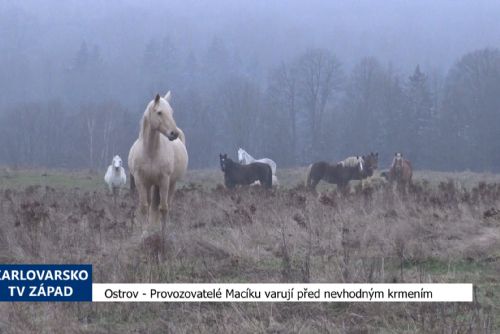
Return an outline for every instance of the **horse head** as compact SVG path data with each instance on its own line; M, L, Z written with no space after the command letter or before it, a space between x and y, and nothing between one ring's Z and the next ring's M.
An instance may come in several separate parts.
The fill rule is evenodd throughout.
M373 174L374 173L372 172L378 168L378 152L376 153L371 152L371 153L367 155L362 157L362 161L364 162L364 166L365 172L369 175Z
M396 171L400 171L402 169L403 165L403 157L401 153L397 152L396 152L394 156L393 161L391 167L393 169Z
M121 166L122 168L122 158L121 160L120 156L116 155L113 159L112 164L115 169L116 170L118 171Z
M224 172L226 171L227 164L229 159L227 158L227 154L219 154L221 170Z
M176 123L173 117L173 110L170 105L171 95L169 90L166 95L162 98L158 93L154 100L148 105L147 116L151 128L158 131L167 137L171 142L179 137L179 132L177 128Z
M392 167L396 175L400 175L402 173L403 169L403 157L402 153L396 152L393 160Z

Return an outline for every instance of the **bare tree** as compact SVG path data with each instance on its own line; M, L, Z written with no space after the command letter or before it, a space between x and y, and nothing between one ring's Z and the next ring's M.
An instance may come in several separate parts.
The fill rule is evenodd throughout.
M278 130L281 135L273 140L280 142L281 151L284 151L282 159L286 164L293 165L297 164L297 138L298 134L297 129L298 100L297 83L297 74L295 66L283 63L279 67L272 71L270 78L270 82L267 91L267 96L269 109L266 114L271 114L269 118L269 122L280 129L269 129L268 133L275 137ZM276 155L280 152L274 152Z
M500 49L482 49L464 55L453 67L448 74L445 85L445 92L443 104L443 122L441 126L447 128L449 135L446 139L447 145L445 153L451 163L463 166L473 166L480 169L498 170L499 159L498 154L500 147L499 140L500 134L498 127L500 120L499 112L500 108L500 96L498 88L500 84ZM461 153L456 154L458 147Z
M219 88L219 92L217 95L220 99L223 117L226 125L224 132L228 138L229 142L233 143L233 148L242 147L246 147L251 150L256 148L256 140L254 135L258 122L261 102L260 91L254 83L245 78L235 76L224 82Z
M297 61L298 91L300 95L302 104L302 108L308 120L309 126L308 136L311 138L308 151L314 157L320 155L319 152L325 147L323 129L322 125L325 117L325 111L335 92L340 89L342 78L342 74L339 61L331 52L325 49L312 49L305 52Z

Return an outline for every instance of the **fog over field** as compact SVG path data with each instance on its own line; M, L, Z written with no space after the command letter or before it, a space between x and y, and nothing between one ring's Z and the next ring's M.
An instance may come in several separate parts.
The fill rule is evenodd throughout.
M56 167L102 169L114 154L127 155L130 145L137 136L139 119L146 105L156 93L172 90L177 123L186 132L191 168L215 167L218 153L226 151L232 156L240 145L254 155L272 157L282 166L300 166L316 160L338 161L349 155L377 151L381 153L382 167L396 151L402 151L419 168L443 170L499 171L500 132L495 124L500 124L500 22L497 18L500 2L492 1L207 1L2 1L0 5L0 116L0 164L24 167Z

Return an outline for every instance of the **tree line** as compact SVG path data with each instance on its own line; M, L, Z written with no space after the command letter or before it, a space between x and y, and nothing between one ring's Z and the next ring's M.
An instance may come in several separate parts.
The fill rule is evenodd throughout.
M141 68L137 69L139 81L126 83L127 87L134 87L123 92L124 99L117 97L122 78L106 75L106 61L101 58L99 48L82 43L71 64L64 71L56 98L50 101L23 102L3 107L0 116L1 164L24 167L54 167L103 169L117 153L126 161L129 148L139 133L139 122L145 107L156 92L164 94L168 89L172 90L176 122L186 134L191 169L217 166L218 153L225 152L234 157L239 146L256 157L270 157L281 167L301 166L317 160L338 161L348 156L377 151L381 154L380 167L388 165L394 152L402 152L418 169L500 171L500 50L492 48L480 49L466 54L456 61L445 74L434 70L425 72L417 63L412 73L404 73L372 57L361 59L354 67L347 69L330 49L309 49L267 71L253 57L243 58L231 52L222 40L215 38L202 55L179 51L167 37L159 42L151 41L144 50Z

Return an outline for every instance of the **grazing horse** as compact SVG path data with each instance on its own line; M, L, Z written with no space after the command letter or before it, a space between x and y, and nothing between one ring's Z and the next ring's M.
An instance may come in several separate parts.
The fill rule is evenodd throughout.
M140 210L145 215L149 207L150 221L158 221L158 211L164 219L174 196L176 182L185 174L188 162L188 156L185 144L185 138L182 130L178 128L173 117L173 110L170 105L171 95L170 91L163 97L157 96L147 106L142 118L139 136L130 149L128 160L131 178L131 190L138 189Z
M396 181L399 187L403 187L403 190L407 186L411 184L412 176L412 167L410 161L403 158L403 156L401 153L397 152L394 157L389 171L387 174L387 177L390 182Z
M352 157L333 165L323 161L311 164L308 168L306 178L306 188L311 189L315 189L318 183L323 180L329 183L335 184L340 188L345 188L350 180L363 180L373 175L374 170L376 170L378 166L378 153L371 153L368 155L360 157Z
M119 193L120 188L126 184L126 174L124 169L122 166L122 159L117 155L113 158L111 166L109 165L106 173L104 179L108 186L110 193L112 193L116 203L116 197Z
M238 150L238 160L240 164L247 165L251 163L258 162L267 164L271 167L272 173L272 182L273 186L277 186L279 184L278 180L276 176L276 171L277 167L276 163L272 160L268 158L257 159L253 158L250 154L240 147Z
M249 185L256 181L259 181L261 185L267 188L272 188L272 172L271 167L267 164L259 162L255 162L247 165L242 165L233 161L227 157L227 154L220 154L220 164L222 172L224 172L224 176L225 186L228 188L233 188L237 185Z

